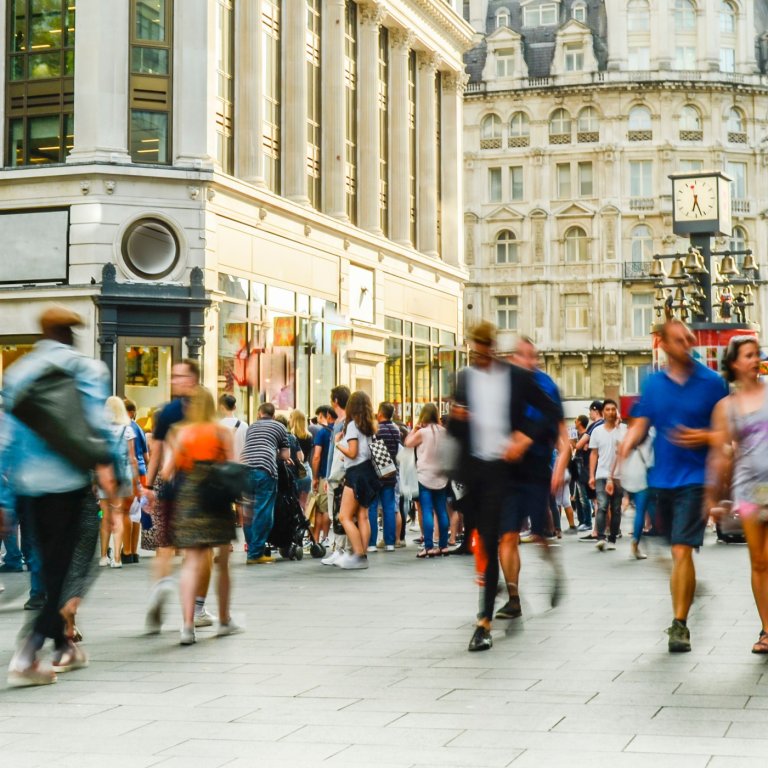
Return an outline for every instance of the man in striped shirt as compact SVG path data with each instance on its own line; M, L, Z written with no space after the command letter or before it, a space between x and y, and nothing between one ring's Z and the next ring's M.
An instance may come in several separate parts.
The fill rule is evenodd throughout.
M266 552L265 545L273 524L274 511L277 489L277 459L288 459L290 454L287 429L274 419L275 409L272 403L263 403L258 410L258 418L248 429L240 461L252 468L252 477L253 517L248 539L247 564L262 564L274 562L271 553Z

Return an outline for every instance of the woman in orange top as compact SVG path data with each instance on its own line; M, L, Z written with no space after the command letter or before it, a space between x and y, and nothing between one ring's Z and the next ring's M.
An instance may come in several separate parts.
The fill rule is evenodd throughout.
M205 560L211 556L211 547L218 546L218 580L217 584L219 615L218 636L230 635L240 629L232 620L229 613L230 581L228 565L231 541L236 537L234 511L229 503L214 505L203 503L201 489L207 481L213 464L233 460L233 440L231 430L218 424L213 396L206 388L199 386L193 392L186 410L186 418L169 436L170 449L163 470L163 478L174 477L177 489L173 533L174 545L186 551L180 581L183 622L180 641L183 646L195 643L194 615L196 591Z

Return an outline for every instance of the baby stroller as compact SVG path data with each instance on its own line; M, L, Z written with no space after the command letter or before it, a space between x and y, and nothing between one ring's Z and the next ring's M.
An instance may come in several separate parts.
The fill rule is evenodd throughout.
M311 537L309 522L304 515L298 500L298 493L295 478L284 461L278 461L278 483L273 526L268 539L273 548L277 548L280 554L284 559L295 560L302 560L304 553L303 544L305 536ZM325 549L321 544L311 541L310 552L313 558L319 558L325 556Z

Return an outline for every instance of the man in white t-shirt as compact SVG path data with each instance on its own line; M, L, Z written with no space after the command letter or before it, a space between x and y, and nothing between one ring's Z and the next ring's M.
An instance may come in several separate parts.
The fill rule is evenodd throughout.
M596 491L598 509L596 518L597 538L596 546L599 551L614 550L617 536L620 531L622 491L619 480L612 475L616 463L617 449L626 432L626 427L618 423L618 406L614 400L606 399L603 404L603 415L604 423L595 428L589 438L590 460L590 487ZM606 543L606 519L609 508L611 517L609 537Z
M229 427L233 430L234 446L234 459L239 462L245 442L248 426L247 422L239 419L236 412L237 402L235 397L228 394L223 394L219 399L219 405L220 421L222 425Z

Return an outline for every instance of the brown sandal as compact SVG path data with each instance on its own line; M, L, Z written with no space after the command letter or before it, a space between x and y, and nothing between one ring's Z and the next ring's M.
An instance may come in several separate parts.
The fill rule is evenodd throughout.
M760 635L757 642L753 645L752 649L752 653L757 654L768 654L768 633L761 629Z

